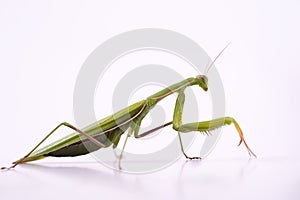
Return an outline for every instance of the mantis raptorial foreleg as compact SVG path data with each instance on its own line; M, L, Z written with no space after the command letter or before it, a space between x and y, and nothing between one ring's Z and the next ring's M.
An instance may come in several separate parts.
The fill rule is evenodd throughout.
M238 146L242 143L244 143L245 147L246 147L248 152L251 157L253 155L255 158L256 156L249 147L246 142L243 135L242 131L240 127L234 118L230 117L222 117L224 118L220 118L212 120L207 121L190 123L182 125L177 130L184 133L194 131L199 131L203 133L208 133L208 132L226 125L229 125L233 123L235 127L238 132L240 137L240 141L238 145Z
M194 159L201 159L201 157L191 157L186 155L188 154L185 153L183 145L182 140L179 129L182 125L182 114L184 106L185 98L184 89L178 91L178 96L176 100L173 117L173 129L177 130L178 132L178 136L182 153L183 153L186 158L191 160Z
M46 140L56 131L62 126L65 126L77 132L81 135L88 139L89 140L100 148L102 148L106 146L91 136L77 128L69 123L65 122L62 123L61 123L57 126L48 134L27 154L22 158L17 161L15 161L11 167L3 167L0 169L10 169L15 167L19 164L23 163L27 157L28 158L44 141Z
M233 123L240 136L240 141L238 145L239 146L242 142L245 145L250 156L252 155L256 157L256 156L251 150L245 141L244 138L242 131L240 127L234 118L230 117L219 118L217 119L207 121L182 124L182 114L184 105L185 97L184 90L182 90L178 92L178 96L176 102L173 118L173 129L177 131L178 131L179 141L180 141L181 149L186 158L191 159L202 159L199 157L190 157L185 154L181 139L180 132L185 133L193 131L198 131L207 134L211 131L215 129L219 128L225 125L229 125Z

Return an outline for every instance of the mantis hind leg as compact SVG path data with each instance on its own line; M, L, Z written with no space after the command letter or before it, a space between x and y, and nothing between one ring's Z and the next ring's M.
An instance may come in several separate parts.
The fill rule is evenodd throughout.
M65 126L71 129L72 129L89 140L100 148L104 147L106 146L91 136L84 132L80 130L74 126L66 122L62 122L64 123L61 123L57 126L44 138L27 154L22 158L14 162L13 161L13 165L9 167L2 167L1 170L4 170L13 168L22 163L43 158L43 156L42 156L32 159L27 160L34 151L58 129L62 126Z

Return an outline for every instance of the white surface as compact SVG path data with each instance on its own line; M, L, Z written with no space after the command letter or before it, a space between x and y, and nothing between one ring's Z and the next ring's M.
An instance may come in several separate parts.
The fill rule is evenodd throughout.
M168 1L152 1L147 3L138 1L112 1L105 3L64 1L64 3L55 3L51 1L0 1L0 57L1 125L1 141L0 152L1 164L5 165L22 155L40 140L49 130L62 121L72 121L72 99L74 83L81 65L92 50L108 38L123 32L138 28L152 27L170 29L188 36L200 44L213 58L230 40L232 44L218 61L217 66L222 78L227 99L227 114L236 117L245 133L247 141L259 159L249 161L244 147L236 148L237 138L234 128L225 128L216 149L206 161L185 163L183 158L170 167L153 174L143 175L129 175L112 171L96 163L88 157L69 159L50 159L19 167L12 171L0 173L0 199L51 199L59 197L77 199L87 198L126 199L132 198L161 199L169 198L186 199L299 199L300 172L299 135L298 131L299 95L300 50L299 5L298 1L210 1L211 3ZM196 142L188 153L196 154L200 151ZM103 116L110 113L103 111Z
M58 163L53 164L48 162L38 165L22 166L13 171L1 174L1 196L7 197L1 199L18 199L22 196L26 199L51 199L55 198L90 199L108 198L115 199L218 199L275 199L299 199L299 174L300 160L297 160L278 157L276 158L264 158L256 160L238 159L210 159L203 162L191 162L180 160L172 166L157 173L145 175L130 175L109 170L98 164L70 162Z

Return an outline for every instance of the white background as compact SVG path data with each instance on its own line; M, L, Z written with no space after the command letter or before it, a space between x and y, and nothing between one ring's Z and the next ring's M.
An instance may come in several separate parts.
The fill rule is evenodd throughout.
M0 55L1 127L0 164L6 165L21 156L32 147L51 129L60 122L65 121L73 122L72 102L74 85L81 66L89 54L101 43L113 36L129 30L148 27L169 29L184 34L202 46L212 58L229 42L233 42L216 64L223 81L226 97L226 114L236 118L243 129L250 146L259 158L249 160L244 147L237 148L238 137L233 127L226 127L214 152L203 162L186 162L183 158L170 167L156 173L144 175L131 175L112 171L97 163L89 156L67 159L48 159L18 167L14 170L0 173L0 199L51 199L55 198L90 199L96 198L107 199L167 199L299 199L300 174L299 133L298 119L299 107L299 54L300 50L299 5L298 1L208 1L154 1L112 1L106 2L78 1L0 1ZM188 153L193 155L199 153L199 144L195 143ZM110 114L108 110L103 116Z

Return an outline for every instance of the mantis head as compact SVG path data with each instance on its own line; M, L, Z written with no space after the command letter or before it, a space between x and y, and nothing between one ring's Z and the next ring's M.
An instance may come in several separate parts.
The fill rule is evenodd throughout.
M196 77L196 81L199 86L205 91L209 90L208 89L208 77L205 75L199 75L197 76Z

